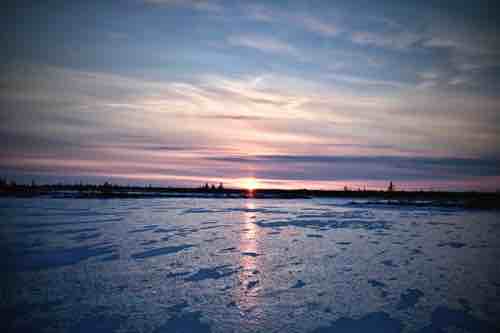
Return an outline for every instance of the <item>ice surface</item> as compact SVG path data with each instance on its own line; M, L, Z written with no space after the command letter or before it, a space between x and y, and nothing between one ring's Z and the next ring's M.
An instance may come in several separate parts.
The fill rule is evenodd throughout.
M150 250L132 254L131 257L135 259L141 259L158 256L163 255L172 254L189 248L193 246L194 245L187 244L183 244L185 245L173 246L169 246Z
M299 280L290 288L301 288L305 286L307 284L301 280Z
M153 332L158 333L167 333L171 332L180 333L190 333L194 332L205 333L210 333L211 329L209 325L201 321L202 316L200 312L188 312L173 317L160 327Z
M186 281L199 281L211 279L219 279L233 274L237 271L231 269L229 265L222 265L217 267L209 268L202 268L200 269L192 275L184 279Z
M445 332L447 329L454 328L459 331L478 332L498 332L498 325L497 327L492 323L479 319L469 314L468 311L464 311L447 308L448 307L439 306L433 311L431 319L431 324L421 329L418 333L436 333Z
M466 246L466 244L461 242L452 241L450 242L446 242L440 243L436 246L440 247L447 246L455 248L460 248Z
M424 296L424 293L418 289L408 289L403 293L401 294L399 303L397 305L397 309L400 310L409 308L415 306L421 297Z
M3 321L3 331L34 332L413 332L494 332L499 330L500 304L500 213L492 211L472 211L456 208L428 207L424 205L404 206L365 202L349 203L349 199L315 199L311 200L170 198L164 199L4 199L0 200L0 248L4 266L1 288Z
M29 250L25 251L14 261L10 260L11 268L18 271L31 270L37 270L77 264L79 262L95 256L113 253L113 247L110 245L97 245L95 246L83 246L60 249L52 249L45 251L37 251Z
M332 323L329 327L320 328L314 331L314 333L327 333L332 332L355 333L363 332L386 333L395 333L402 332L403 326L401 321L391 318L387 313L381 312L377 312L368 314L359 319L345 318L341 318Z

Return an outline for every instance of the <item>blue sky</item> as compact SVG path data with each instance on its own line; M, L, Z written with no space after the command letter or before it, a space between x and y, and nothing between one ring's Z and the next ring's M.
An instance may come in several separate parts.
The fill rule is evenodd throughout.
M33 178L43 181L113 181L123 183L147 183L190 186L210 181L239 186L252 177L262 186L332 188L351 186L383 187L391 179L404 188L492 189L500 188L500 124L498 4L493 1L235 1L125 0L121 1L14 1L5 12L0 36L6 48L0 56L2 76L0 80L0 134L7 144L0 156L0 165L6 176L24 181Z

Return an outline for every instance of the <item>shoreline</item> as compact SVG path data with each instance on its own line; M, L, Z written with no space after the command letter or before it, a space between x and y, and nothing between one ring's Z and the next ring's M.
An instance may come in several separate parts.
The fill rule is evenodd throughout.
M371 190L355 191L329 190L311 190L303 189L293 190L271 189L257 189L252 191L241 189L219 189L185 188L135 187L108 185L110 186L86 185L42 185L36 186L20 185L0 187L0 197L29 198L39 197L50 198L89 199L137 199L178 198L235 199L302 199L325 198L350 199L364 199L363 204L396 206L441 207L452 207L476 209L500 209L500 192L456 192L434 191L375 191ZM353 200L352 205L359 204Z

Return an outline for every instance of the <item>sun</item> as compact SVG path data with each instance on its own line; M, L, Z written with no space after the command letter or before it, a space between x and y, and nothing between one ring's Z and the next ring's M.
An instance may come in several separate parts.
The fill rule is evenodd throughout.
M248 190L249 191L254 191L257 187L258 189L259 185L258 181L254 178L247 178L242 180L242 187Z

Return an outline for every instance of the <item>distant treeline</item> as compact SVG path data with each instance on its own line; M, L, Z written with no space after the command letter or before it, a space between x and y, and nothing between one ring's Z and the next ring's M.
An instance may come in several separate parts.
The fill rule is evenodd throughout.
M51 184L39 185L34 182L29 185L10 182L0 178L0 196L27 197L41 196L81 198L140 198L163 197L199 197L222 198L291 198L353 198L366 199L374 204L397 205L424 205L457 206L473 208L500 208L500 192L481 192L409 191L395 190L394 185L390 184L387 190L350 190L346 188L342 190L274 189L256 189L251 191L244 189L225 188L221 182L218 186L206 184L195 188L178 187L138 186L126 186L113 184L106 182L102 184Z

